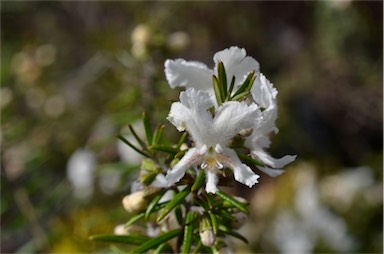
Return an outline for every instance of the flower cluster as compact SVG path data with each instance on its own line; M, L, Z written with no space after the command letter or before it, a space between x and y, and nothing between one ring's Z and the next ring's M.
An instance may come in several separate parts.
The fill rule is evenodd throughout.
M249 149L251 157L261 162L257 167L262 171L272 176L278 175L284 172L280 169L294 160L296 156L288 155L278 159L272 157L264 150L270 146L269 133L278 131L275 122L277 115L277 91L265 76L259 70L259 63L254 59L246 55L246 51L237 47L231 47L215 54L213 58L215 65L213 70L209 69L205 64L193 61L189 62L182 59L165 61L165 72L167 80L172 88L182 86L188 89L180 93L180 102L173 103L169 114L168 119L179 131L187 131L192 137L194 144L183 157L168 173L166 177L170 186L181 179L188 168L197 167L206 171L207 180L206 191L212 193L217 192L218 173L221 173L224 167L232 169L236 180L250 187L257 183L259 176L248 166L240 160L235 150L231 148L232 140L239 135L243 136L245 148ZM232 80L228 91L226 81ZM212 75L214 84L217 80L218 86L212 85Z
M141 161L139 180L132 185L132 193L123 198L122 205L131 217L126 224L116 227L114 235L99 235L91 238L97 240L138 245L132 252L141 253L152 250L156 253L168 252L175 253L218 253L230 250L228 240L229 236L234 237L246 242L246 238L235 231L245 223L248 213L248 202L240 197L235 197L224 192L218 187L231 184L232 175L235 180L249 187L258 183L259 175L254 172L256 168L272 176L277 176L283 172L281 168L294 160L296 156L287 155L279 159L272 158L265 150L270 146L269 134L278 131L275 125L277 114L277 91L260 71L258 61L246 55L246 51L237 47L232 47L214 54L215 65L212 70L202 63L186 61L182 59L165 61L165 74L171 88L186 87L179 95L180 100L172 104L167 118L182 134L177 144L171 145L161 139L165 127L160 125L153 132L147 116L143 115L143 124L147 140L143 140L130 124L131 137L118 136L123 142L146 158Z

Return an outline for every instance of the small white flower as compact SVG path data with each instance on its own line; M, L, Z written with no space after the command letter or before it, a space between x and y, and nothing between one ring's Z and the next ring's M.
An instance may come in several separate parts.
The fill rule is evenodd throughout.
M234 101L226 102L217 109L214 116L209 110L214 104L208 92L200 91L190 88L180 94L180 102L173 103L169 114L168 119L179 131L187 130L195 142L195 147L191 148L184 156L168 173L166 177L170 186L179 181L184 175L186 170L191 167L198 166L206 171L207 180L206 191L212 193L217 192L217 173L225 167L233 169L235 180L251 187L256 183L259 176L253 172L250 168L241 162L234 150L228 148L228 144L234 136L244 129L252 128L256 119L260 118L260 112L256 104L247 105L245 102L236 102Z
M263 172L271 176L277 176L284 172L281 168L295 160L296 156L287 155L279 159L276 159L270 156L264 149L269 148L270 144L269 134L272 132L278 133L278 128L274 125L277 117L277 103L276 98L278 93L271 82L262 74L260 73L251 91L253 99L260 107L264 109L262 112L262 121L258 121L257 126L255 126L251 135L246 141L246 146L250 148L252 157L258 159L272 168L266 167L257 167Z
M228 84L235 76L235 87L234 91L242 84L247 76L251 71L255 71L256 79L251 91L252 100L250 104L257 104L261 110L259 113L261 117L254 118L253 124L250 128L254 131L245 141L245 146L250 149L252 157L264 163L265 167L258 167L258 169L271 176L277 176L284 172L281 168L295 160L297 156L288 155L278 159L273 158L264 150L270 147L270 141L269 136L272 132L277 133L278 129L275 124L277 117L277 96L278 92L271 82L259 71L259 63L251 57L246 55L246 51L237 47L231 47L216 53L213 58L215 63L214 69L209 69L205 64L194 61L186 61L182 59L168 60L165 63L165 72L167 80L172 88L182 86L188 88L193 88L208 92L211 98L215 98L213 89L211 84L212 74L217 76L218 62L223 62L226 71ZM173 122L176 127L181 131L185 129L184 122L180 120L182 123ZM217 107L218 105L210 102L209 97L207 99L211 106ZM177 109L174 109L174 113L177 114ZM207 103L207 101L202 101L199 103Z

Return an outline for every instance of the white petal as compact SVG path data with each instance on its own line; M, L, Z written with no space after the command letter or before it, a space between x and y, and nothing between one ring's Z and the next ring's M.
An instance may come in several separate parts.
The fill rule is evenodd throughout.
M168 183L166 177L162 174L158 174L155 179L150 185L151 186L157 188L164 188L168 186Z
M248 106L246 103L242 102L230 101L231 102L226 102L220 107L218 109L214 118L214 122L213 127L215 135L211 135L212 139L217 143L223 145L227 145L230 140L242 130L245 129L254 127L254 123L260 118L261 113L256 104L252 104Z
M197 148L191 148L175 166L169 171L168 172L166 176L166 180L168 181L168 186L170 186L177 182L184 176L186 169L199 163L199 160L200 156Z
M208 90L212 88L211 82L212 76L212 72L205 64L198 62L190 61L186 61L182 59L178 59L174 60L166 60L165 64L165 71L166 77L172 89L173 88L182 86L195 88L199 90Z
M267 109L268 108L272 108L277 107L276 97L278 92L277 92L276 88L274 88L272 83L261 73L260 73L256 79L251 91L252 96L255 102L263 108Z
M186 125L185 123L187 120L189 116L189 110L183 105L179 102L175 102L171 105L171 109L168 115L167 120L169 120L178 130L179 131L183 131L186 129Z
M190 88L180 94L180 102L173 103L171 110L167 119L173 124L180 130L187 129L195 141L198 147L202 146L209 137L211 128L213 121L212 116L208 109L214 105L214 104L208 92L192 89L194 88Z
M206 172L207 180L206 187L206 191L209 193L216 193L216 191L218 191L217 185L218 179L217 174L213 172L208 170Z
M285 171L281 169L275 169L264 166L265 167L258 166L258 169L263 172L272 177L275 177L280 175L284 173L285 173Z
M258 62L252 57L246 56L246 52L244 48L240 49L239 47L233 47L228 48L216 53L213 58L216 64L220 61L223 62L227 75L227 79L228 83L231 82L233 76L235 76L235 87L241 85L250 71L255 71L258 75L260 67ZM217 74L217 65L214 72Z
M287 155L279 159L276 159L272 157L266 152L265 151L258 147L254 147L252 151L251 150L251 154L259 159L264 163L274 168L281 168L295 160L297 156L295 155Z
M258 183L258 179L260 176L255 173L246 165L241 162L236 153L236 152L231 149L225 149L225 152L230 159L232 165L230 165L233 170L234 170L234 174L235 180L248 186L248 187L252 187L254 184Z

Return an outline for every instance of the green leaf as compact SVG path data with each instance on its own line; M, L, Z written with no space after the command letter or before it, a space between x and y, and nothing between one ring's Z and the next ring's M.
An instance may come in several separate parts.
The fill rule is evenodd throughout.
M247 214L249 214L249 212L245 204L242 203L237 200L231 196L221 191L217 191L216 194L226 201L230 203L235 207L239 209L241 211Z
M265 166L264 163L261 162L256 160L251 157L247 155L242 154L238 154L239 157L241 161L248 165L248 166L252 167L256 165L257 166Z
M199 174L196 179L192 186L191 190L193 191L191 192L197 192L202 186L205 182L205 174L204 170L200 170Z
M219 82L217 78L213 74L212 78L212 82L215 95L217 102L219 106L223 103L221 96L221 92Z
M230 98L234 88L235 80L235 76L232 76L232 78L229 89L227 95L226 100L227 102Z
M145 212L138 214L134 216L131 218L130 219L125 225L125 227L127 227L144 218L145 216Z
M162 191L164 192L160 193L156 196L154 198L150 203L147 208L145 214L145 220L149 220L148 219L150 215L150 214L154 212L154 208L158 205L158 203L162 197L165 191Z
M138 148L135 146L124 137L122 135L118 135L117 138L118 138L133 149L134 150L140 154L146 157L150 158L150 156L143 151Z
M190 249L192 244L193 233L194 229L194 222L195 216L196 214L192 211L190 211L187 213L186 220L184 231L184 235L183 242L181 250L181 253L190 253Z
M243 236L235 231L229 229L223 225L219 225L219 232L222 233L229 235L230 235L243 241L248 244L248 240Z
M248 75L246 79L240 87L232 97L232 99L238 95L246 91L250 92L249 91L252 86L255 79L253 78L255 73L255 71L251 71Z
M157 222L159 222L167 215L171 212L173 208L174 208L182 202L184 201L185 197L189 194L191 190L191 186L190 185L188 186L180 192L176 194L173 198L164 208L160 213L158 219L157 217Z
M180 206L177 206L175 209L175 216L177 221L180 226L182 226L184 221L183 214L183 212Z
M218 67L218 74L220 89L220 93L222 101L226 101L225 100L227 96L227 78L225 68L223 62L219 62Z
M215 214L211 212L209 212L209 215L211 220L213 231L215 234L216 236L218 229L218 224L217 219Z
M142 148L144 150L145 150L147 146L143 140L139 137L134 129L130 123L128 126L132 134L138 142Z
M111 242L118 243L132 244L136 245L140 245L146 242L151 239L150 237L142 235L131 234L129 235L98 235L90 236L89 238L90 240L99 241Z
M195 248L192 253L192 254L196 254L199 253L200 250L202 246L201 240L199 239L198 243L197 243Z
M165 145L153 145L148 148L151 150L153 150L165 152L173 155L177 154L179 151L179 149L169 146Z
M231 100L234 101L240 101L244 100L244 99L250 92L248 91L244 91L246 92L243 92L232 97Z
M155 133L153 135L152 146L158 145L160 142L161 138L163 135L164 129L164 125L160 125L155 129Z
M149 250L159 246L160 245L177 236L181 233L181 230L180 229L176 229L163 234L155 238L153 238L144 243L132 251L132 253L144 253Z
M145 112L143 112L142 117L142 119L144 127L147 140L148 144L152 144L153 135L150 124L149 120Z
M178 140L177 149L181 150L180 149L181 145L184 143L188 136L189 135L188 132L184 132L179 141Z
M153 253L154 254L159 254L172 252L172 248L167 244L165 243L163 243L159 245ZM167 251L164 251L162 250L167 249Z

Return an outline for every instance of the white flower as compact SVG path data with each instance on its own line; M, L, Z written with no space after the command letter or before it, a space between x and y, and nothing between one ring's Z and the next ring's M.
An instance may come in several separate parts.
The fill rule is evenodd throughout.
M276 98L278 93L271 82L262 74L260 73L256 80L252 88L251 93L254 100L260 107L264 109L262 112L262 121L256 122L257 126L254 127L252 134L246 141L245 145L250 148L252 157L258 159L272 168L266 167L257 167L263 172L271 176L277 176L284 172L281 168L295 160L296 156L288 155L278 159L272 157L263 149L269 148L270 144L269 134L272 132L278 133L278 128L274 125L277 117L277 103Z
M248 106L245 102L236 102L234 101L226 102L216 110L214 115L208 110L215 105L208 92L191 88L180 94L180 102L173 103L169 114L168 119L179 131L187 130L195 142L195 147L191 148L184 156L168 173L166 177L170 186L180 180L184 175L187 169L194 166L198 166L206 171L207 180L206 191L214 193L218 190L216 186L218 181L217 174L222 168L227 167L233 169L235 179L240 182L250 187L254 185L259 177L247 166L240 161L235 151L229 148L228 145L232 138L244 129L252 128L256 119L260 118L260 112L256 104L252 104Z
M277 96L278 92L271 82L259 71L259 63L251 57L246 55L246 51L237 47L232 47L218 52L214 56L215 67L212 71L203 63L192 61L186 61L182 59L168 60L165 63L165 72L167 80L172 88L180 86L190 87L208 92L213 99L214 93L211 83L212 75L217 75L217 64L222 61L226 70L227 80L229 83L234 75L235 79L235 87L234 91L242 84L246 77L251 71L255 71L257 77L251 91L252 99L252 103L256 103L262 110L261 115L262 119L257 118L254 122L252 135L246 139L245 145L251 150L252 157L263 162L266 166L258 168L265 173L271 176L277 176L284 172L281 168L295 160L296 156L287 155L279 159L273 158L264 150L270 146L269 134L272 132L277 133L278 129L275 125L277 114Z
M209 69L205 64L194 61L186 61L182 59L170 60L166 60L165 65L165 72L167 80L172 88L183 86L189 88L194 88L200 90L205 90L213 94L212 83L212 75L218 75L217 64L222 61L226 69L227 79L227 83L231 82L233 75L235 78L235 89L244 82L247 76L251 71L255 71L256 75L259 75L259 63L253 58L246 55L246 50L234 46L227 49L225 49L216 53L213 58L215 65L213 70Z

